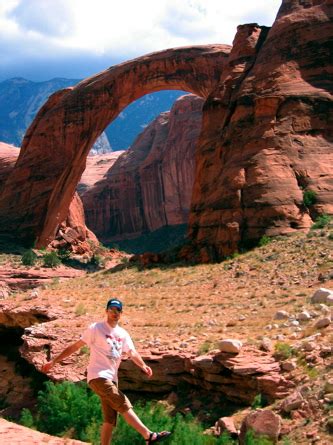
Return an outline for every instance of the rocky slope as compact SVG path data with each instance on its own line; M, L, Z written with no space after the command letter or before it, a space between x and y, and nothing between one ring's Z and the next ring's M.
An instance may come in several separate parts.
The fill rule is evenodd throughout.
M333 225L313 231L307 236L301 233L273 240L269 244L231 259L212 265L161 267L142 269L125 265L67 281L45 285L33 294L24 292L11 293L0 303L0 337L7 340L7 345L16 344L25 360L38 369L46 359L77 339L90 321L103 319L105 301L111 295L121 296L126 305L121 324L131 332L137 346L154 371L154 377L148 380L130 361L124 361L121 368L121 380L123 389L158 395L165 390L169 394L167 400L176 410L191 412L201 418L214 423L226 408L238 430L249 413L249 406L260 393L266 397L266 414L272 411L279 419L279 426L273 430L276 436L288 435L291 444L330 444L329 425L332 370L333 234ZM67 379L75 381L85 379L86 351L82 350L53 368L50 377L56 381ZM13 400L16 387L22 388L22 395L26 394L27 381L14 374L15 365L3 356L5 371L3 380L6 398ZM226 339L233 339L233 353L225 351ZM17 273L23 273L24 267L16 264ZM275 426L271 418L265 425ZM318 293L320 287L331 291Z
M136 140L129 150L122 154L107 172L104 179L81 195L84 206L87 224L102 240L119 239L137 236L145 232L150 232L167 225L187 224L194 177L194 152L201 125L201 110L203 102L198 96L188 95L180 98L176 101L171 111L163 113L148 126Z

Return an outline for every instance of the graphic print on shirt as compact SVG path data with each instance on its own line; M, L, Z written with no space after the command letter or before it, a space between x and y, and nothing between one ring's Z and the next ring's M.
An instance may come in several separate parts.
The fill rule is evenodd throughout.
M113 337L115 336L105 334L106 340L110 348L107 357L112 360L116 360L120 359L122 352L122 340L118 337Z

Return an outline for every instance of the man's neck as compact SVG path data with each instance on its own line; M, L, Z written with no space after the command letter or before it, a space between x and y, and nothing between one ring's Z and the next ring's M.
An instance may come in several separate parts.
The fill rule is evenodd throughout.
M105 322L107 323L109 327L114 328L118 325L118 322L117 321L113 322L107 321Z

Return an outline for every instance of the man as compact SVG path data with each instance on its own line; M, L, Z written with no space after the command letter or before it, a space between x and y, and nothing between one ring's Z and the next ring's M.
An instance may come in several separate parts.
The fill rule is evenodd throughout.
M100 397L102 406L103 420L101 431L101 445L110 445L113 430L116 425L117 413L121 414L127 423L133 427L145 440L148 445L158 442L168 437L171 433L167 431L158 433L150 431L142 422L135 413L129 400L118 388L118 370L122 355L127 353L136 365L150 378L153 374L152 369L146 365L141 356L136 350L130 336L127 331L118 325L122 313L123 305L119 299L111 299L107 302L106 311L106 321L92 324L83 334L80 339L65 349L55 358L43 365L42 371L46 373L56 364L86 345L90 348L90 357L87 372L87 381L92 390Z

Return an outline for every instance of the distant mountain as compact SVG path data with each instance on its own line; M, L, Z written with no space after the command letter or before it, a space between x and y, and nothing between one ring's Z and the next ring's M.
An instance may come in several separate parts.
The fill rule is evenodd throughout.
M13 78L0 83L0 140L9 144L21 146L23 136L39 109L53 92L77 84L81 79L71 79L57 78L43 82L35 82L20 78ZM119 150L128 148L139 133L158 115L163 111L169 110L176 99L184 93L179 91L161 91L154 94L147 95L127 107L114 122L110 125L96 142L92 150L92 154L109 152L113 150Z

